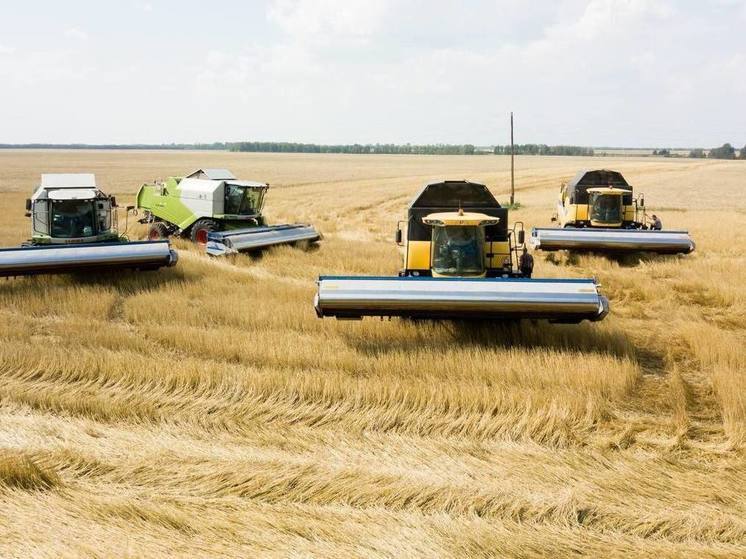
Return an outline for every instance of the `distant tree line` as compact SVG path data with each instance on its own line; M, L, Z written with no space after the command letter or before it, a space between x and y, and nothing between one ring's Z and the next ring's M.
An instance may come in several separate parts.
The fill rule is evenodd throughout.
M477 148L471 144L427 144L423 145L411 144L344 144L330 145L284 142L239 142L229 144L230 151L255 152L303 153L338 153L361 154L413 154L436 155L469 155L489 153ZM593 149L576 146L550 146L543 144L524 144L515 146L515 153L522 155L593 155ZM493 147L492 154L510 154L510 146L498 146Z
M132 150L204 150L246 152L291 153L388 154L449 155L484 155L491 151L468 144L353 144L334 144L330 145L309 143L281 142L262 142L249 141L243 142L187 143L153 144L90 144L80 143L72 144L38 143L22 144L0 143L0 149L70 149L93 150L101 149ZM516 155L595 156L593 148L571 145L517 144L514 147ZM688 158L735 159L746 160L746 146L737 151L729 142L708 151L701 148L690 149ZM653 150L653 156L672 157L681 157L667 148ZM491 153L503 155L510 154L511 149L509 145L495 145Z
M402 144L336 144L330 145L307 143L281 142L238 142L229 144L229 151L248 152L291 153L330 153L353 154L415 154L438 155L472 155L477 151L474 145L468 144L430 144L424 145Z
M705 150L701 148L692 149L689 153L689 158L732 159L739 159L746 160L746 145L741 149L739 154L737 151L729 142L722 145L722 146L710 149L709 153L705 153Z
M143 150L208 150L242 152L293 153L336 153L359 154L423 154L446 155L468 155L485 153L484 149L479 151L473 144L431 144L425 145L401 144L346 144L328 145L308 143L280 142L226 142L183 144L78 144L35 143L29 144L0 144L0 149L92 149Z
M568 145L561 145L551 146L544 144L515 144L514 149L516 154L525 155L550 155L573 156L593 156L594 152L593 148ZM495 154L511 154L511 149L510 145L497 145L492 152Z
M656 150L658 149L654 149L652 153L653 156L660 156L669 158L672 157L679 157L679 155L671 152L671 150L667 148Z
M698 158L696 159L706 158L707 156L706 152L701 148L695 148L690 151L688 157L691 158Z
M184 144L66 144L43 143L23 144L0 144L0 149L75 149L160 150L208 150L242 152L287 153L329 153L352 154L406 154L429 155L463 155L510 154L510 146L495 146L492 150L476 147L471 144L395 144L391 143L381 144L333 144L329 145L309 143L244 141L246 142L224 142ZM550 146L543 144L520 144L515 146L515 153L521 155L581 155L590 156L594 155L593 149L576 146Z

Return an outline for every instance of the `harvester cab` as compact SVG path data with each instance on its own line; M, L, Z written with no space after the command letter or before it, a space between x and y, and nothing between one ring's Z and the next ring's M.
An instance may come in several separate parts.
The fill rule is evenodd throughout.
M631 190L616 188L610 185L607 187L588 188L588 216L591 227L604 227L617 228L622 226L625 216L624 197L633 194Z
M0 277L99 270L104 269L136 269L147 270L176 265L178 257L167 241L156 243L129 242L125 235L118 231L117 203L115 197L108 195L99 189L93 174L43 174L39 185L31 198L26 200L26 216L31 219L32 237L19 248L0 249Z
M296 243L316 243L323 237L309 224L287 224L268 226L263 214L264 200L269 187L267 183L237 179L228 169L203 168L195 171L185 177L170 177L166 181L142 185L137 196L137 205L143 216L139 221L149 225L149 239L158 239L178 235L189 238L194 242L205 247L209 255L222 255L259 249L274 245Z
M555 215L551 220L558 222L560 228L533 228L530 242L534 249L550 251L566 249L611 252L627 252L646 251L664 253L687 253L693 251L695 246L687 231L651 231L646 224L645 202L644 195L634 196L632 187L618 171L602 170L582 170L568 183L561 187Z
M332 316L342 319L358 319L364 316L392 316L440 319L504 319L543 318L558 322L576 322L601 319L608 313L608 300L599 294L595 281L591 279L532 280L533 260L526 250L522 222L508 229L508 209L502 207L484 185L465 181L445 181L427 185L409 206L405 241L401 225L397 228L396 241L402 248L404 263L398 277L378 277L320 276L314 304L319 317Z
M432 227L432 240L431 271L433 277L486 277L485 257L483 248L485 244L485 226L490 225L495 225L499 222L499 218L491 218L485 214L475 213L466 214L462 209L455 213L435 213L423 218L423 222Z
M103 242L118 239L116 204L115 198L104 193L98 189L93 174L43 174L40 185L26 204L27 216L31 218L32 228L32 237L29 243L33 245L50 244L73 244Z
M397 230L397 242L403 247L404 264L400 273L401 277L530 277L533 266L531 256L527 254L524 238L523 224L518 222L508 229L508 209L500 206L485 185L463 181L447 181L427 185L409 206L406 230L406 244L402 244L403 232L400 224Z

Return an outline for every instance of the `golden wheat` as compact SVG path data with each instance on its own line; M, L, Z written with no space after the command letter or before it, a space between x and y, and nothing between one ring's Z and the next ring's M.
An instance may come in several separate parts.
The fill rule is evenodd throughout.
M22 206L42 172L92 171L105 188L129 204L139 183L205 166L230 168L238 176L271 182L267 213L271 221L312 221L326 234L320 249L306 251L281 246L260 255L210 260L185 240L174 241L182 256L177 267L153 273L31 278L0 281L0 549L1 556L201 556L334 557L591 555L596 556L733 556L746 554L746 245L743 162L634 158L604 159L518 157L517 190L521 206L510 217L530 225L547 225L559 183L584 167L603 166L621 170L670 227L691 229L698 251L686 257L607 258L590 255L537 255L536 276L597 276L613 306L609 319L593 325L428 323L399 320L346 322L316 319L311 303L318 274L395 274L400 260L391 235L409 200L428 179L451 177L483 181L504 201L509 175L508 158L233 154L209 152L2 151L0 242L13 246L29 235ZM145 231L130 218L128 235L138 239Z

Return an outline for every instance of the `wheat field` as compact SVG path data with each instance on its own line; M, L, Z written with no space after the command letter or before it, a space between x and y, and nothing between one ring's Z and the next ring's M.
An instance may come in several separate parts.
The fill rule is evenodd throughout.
M270 222L312 221L326 236L319 249L306 251L285 247L224 260L209 259L183 240L174 241L182 256L177 267L152 273L0 280L0 557L528 557L559 556L746 557L746 162L628 158L518 157L516 176L518 208L510 217L530 225L548 225L559 183L586 166L620 169L669 228L689 228L698 246L693 255L611 259L599 256L537 255L535 277L598 277L613 310L603 323L574 325L387 321L340 322L316 318L311 303L318 274L394 274L400 264L392 233L413 194L429 179L464 178L487 184L502 203L508 199L509 158L498 156L367 156L238 154L213 152L1 151L0 156L0 245L14 246L30 234L23 206L42 172L95 172L100 185L128 205L140 183L205 167L228 167L239 177L270 182L267 212ZM129 237L141 238L145 228L130 221Z

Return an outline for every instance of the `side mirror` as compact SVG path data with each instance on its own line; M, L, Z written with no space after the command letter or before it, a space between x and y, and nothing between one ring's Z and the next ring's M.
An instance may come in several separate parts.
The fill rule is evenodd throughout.
M401 228L396 230L395 241L397 245L401 245L402 243L402 232Z
M31 199L26 199L26 211L29 212L31 211L32 207L32 203Z
M112 207L117 207L117 205L116 198L114 196L110 196L112 197L110 198Z
M520 245L524 245L525 243L525 231L522 229L518 231L518 244Z
M639 203L640 207L644 208L645 207L645 203L644 196L640 196L639 201Z

